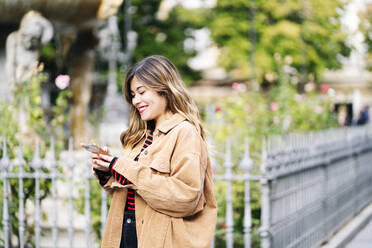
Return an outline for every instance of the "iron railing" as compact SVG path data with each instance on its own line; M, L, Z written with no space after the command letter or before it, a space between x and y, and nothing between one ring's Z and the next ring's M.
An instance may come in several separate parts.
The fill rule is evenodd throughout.
M260 232L262 248L317 247L326 240L365 206L372 202L372 128L368 127L338 129L309 133L274 136L263 140L260 165L260 175L251 175L250 170L254 167L249 150L248 140L245 140L244 153L240 163L236 165L232 162L231 141L227 140L225 148L223 165L224 173L215 175L215 180L222 180L226 182L226 202L225 231L226 247L230 248L234 246L233 192L234 181L244 181L245 190L244 197L244 247L251 247L252 231L252 215L250 207L250 182L255 181L261 183L261 223ZM23 171L26 165L20 148L16 159L10 160L6 148L5 138L0 163L3 192L2 206L3 210L2 217L3 230L2 234L3 246L7 248L13 246L25 247L25 222L30 216L25 200L23 183L27 178L35 181L35 201L28 205L33 205L34 241L36 247L97 247L96 238L92 229L90 180L94 180L91 171L87 169L90 164L87 152L79 158L72 148L72 140L70 139L68 151L57 161L52 143L48 158L41 159L38 143L31 164L32 172ZM10 192L9 180L18 180L18 196L19 202L16 216L10 216L9 207L15 192ZM51 187L50 204L46 207L41 205L40 180L50 180ZM77 214L73 200L77 197L76 188L84 184L84 215ZM107 193L101 191L101 236L105 225L107 210ZM18 218L18 240L14 241L10 224L10 219ZM47 210L47 220L41 219L41 212ZM42 235L44 229L50 229L49 238ZM83 232L85 237L78 239L76 230ZM58 193L62 187L67 189L63 197ZM212 166L217 167L217 161L211 156ZM233 168L237 168L238 173L233 173ZM61 217L61 213L65 213L65 217ZM213 241L211 247L215 245Z

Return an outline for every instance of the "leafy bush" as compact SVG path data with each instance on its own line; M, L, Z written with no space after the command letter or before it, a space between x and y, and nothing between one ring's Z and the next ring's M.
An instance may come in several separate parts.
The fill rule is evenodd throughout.
M13 102L7 103L0 101L0 136L6 138L8 155L11 160L16 158L21 144L25 163L24 170L29 173L35 172L30 164L32 160L35 147L34 141L36 137L40 137L40 153L43 158L49 145L51 136L55 136L55 149L58 157L59 152L64 148L65 138L64 126L67 121L68 102L71 95L70 89L61 90L57 98L56 104L53 108L51 123L51 129L45 112L41 106L41 84L45 82L48 78L47 74L38 72L22 84L18 85L13 93L14 97ZM18 219L19 193L19 179L9 179L11 191L9 202L9 213L12 233L19 239L18 229L19 223ZM23 180L24 184L23 191L25 195L25 201L35 201L35 180L24 178ZM51 183L49 179L40 179L41 201L49 195ZM34 245L33 241L34 233L34 227L27 222L27 215L26 217L25 243ZM19 125L18 114L22 110L25 114L27 121L27 134L21 134ZM0 198L3 199L3 183L0 186ZM18 173L18 167L11 167L10 172ZM4 148L1 144L0 155L0 159L3 156ZM0 231L3 231L3 225L0 225ZM45 168L43 168L44 173L49 171ZM0 215L4 214L1 211Z
M296 70L287 62L282 62L278 55L278 72L272 74L277 80L277 84L271 85L267 91L252 87L248 92L246 84L233 83L234 95L222 100L211 108L204 124L210 134L213 134L213 143L218 164L223 165L224 153L226 138L230 136L234 173L242 173L237 166L242 158L244 147L244 138L248 136L251 156L256 166L251 173L259 174L260 157L263 137L298 132L331 128L337 125L337 120L332 108L331 98L327 93L328 89L323 89L323 94L318 94L315 82L309 82L299 92L297 83L299 76ZM235 247L243 247L244 193L244 183L240 181L233 181L234 230ZM215 192L219 208L216 235L216 247L224 247L225 224L225 181L215 181ZM252 247L259 247L259 240L258 228L260 224L260 183L255 181L251 183L251 204L253 223L253 236ZM219 174L224 174L224 168L220 166L215 171Z

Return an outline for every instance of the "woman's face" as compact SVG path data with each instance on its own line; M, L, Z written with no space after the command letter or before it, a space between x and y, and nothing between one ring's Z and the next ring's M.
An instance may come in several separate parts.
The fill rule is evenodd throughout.
M132 97L132 105L136 108L140 115L142 120L146 121L155 120L156 124L163 119L164 119L167 111L167 101L165 97L150 89L145 86L145 84L140 81L134 76L130 84L130 88Z

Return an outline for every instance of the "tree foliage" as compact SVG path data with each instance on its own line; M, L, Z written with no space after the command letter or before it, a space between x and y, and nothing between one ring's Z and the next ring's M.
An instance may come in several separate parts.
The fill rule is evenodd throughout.
M372 4L367 5L369 6L360 14L361 23L360 21L360 29L363 35L364 35L365 43L367 49L366 60L367 64L367 68L371 71L372 71Z
M233 169L237 174L243 173L238 167L244 153L244 138L249 137L250 155L256 165L250 173L260 175L259 168L261 161L262 138L271 136L332 128L337 126L337 120L332 107L332 97L328 88L321 87L322 94L318 94L315 82L310 82L305 85L305 92L301 94L297 93L298 75L290 65L277 58L275 66L279 68L278 72L278 83L269 88L266 92L260 91L258 87L247 89L245 84L233 83L234 92L232 96L222 99L215 107L214 111L210 111L208 120L203 123L213 138L214 157L217 162L216 170L217 174L223 174L225 140L229 137L231 142ZM244 247L243 231L244 227L244 181L233 181L234 232L234 247ZM226 185L224 181L217 180L214 186L218 207L218 215L216 231L216 247L225 247L226 219ZM260 247L259 229L261 208L260 203L260 183L252 180L250 206L252 210L252 248Z
M187 38L192 38L191 32L188 32L196 26L181 14L184 10L181 6L177 6L169 12L168 18L161 19L156 16L162 1L152 0L148 1L138 0L132 0L131 2L130 13L132 21L132 30L137 33L137 43L132 55L132 64L148 56L156 54L168 57L176 66L179 70L187 84L201 77L198 72L191 69L187 63L188 59L195 56L195 51L185 51L184 47L184 43ZM119 15L119 25L123 30L125 19L125 13L122 11Z
M309 1L299 0L274 0L270 1L258 0L219 0L212 12L209 24L212 39L221 49L220 63L227 70L247 77L258 76L258 80L265 80L265 74L275 71L275 62L274 55L279 53L282 57L289 56L293 59L292 65L305 75L311 73L317 78L325 68L337 69L341 66L337 58L338 53L346 56L351 52L345 43L345 35L341 30L339 18L345 5L345 1L339 0L324 1L320 0ZM255 64L255 70L251 65L252 60Z

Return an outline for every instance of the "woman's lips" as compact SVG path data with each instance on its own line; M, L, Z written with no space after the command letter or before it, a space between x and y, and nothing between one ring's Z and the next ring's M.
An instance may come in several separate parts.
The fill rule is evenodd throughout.
M139 113L142 114L147 108L147 106L144 106L139 108Z

